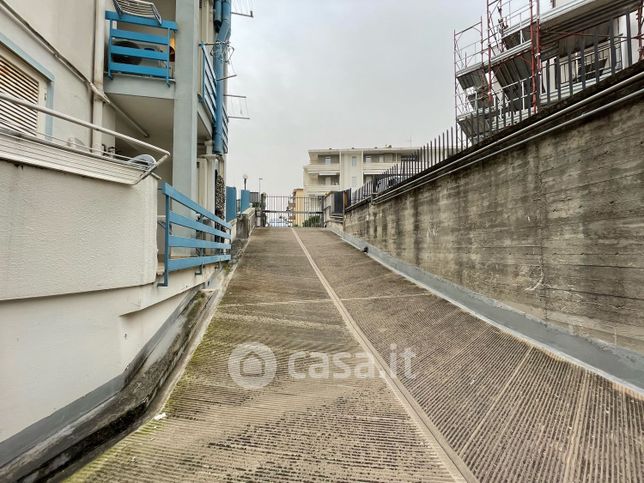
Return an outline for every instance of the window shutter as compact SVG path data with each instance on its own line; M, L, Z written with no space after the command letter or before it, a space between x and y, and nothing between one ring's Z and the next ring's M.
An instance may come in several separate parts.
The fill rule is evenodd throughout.
M38 80L26 73L4 56L0 55L0 92L11 95L34 104L39 104L40 96L40 84ZM36 134L38 127L38 112L31 109L8 102L0 100L0 125L14 129L25 133Z

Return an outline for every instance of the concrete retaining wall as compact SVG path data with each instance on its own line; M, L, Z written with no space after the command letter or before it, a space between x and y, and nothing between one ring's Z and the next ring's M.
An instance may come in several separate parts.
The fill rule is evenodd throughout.
M546 136L424 185L383 203L359 206L346 213L344 230L404 261L442 278L492 298L577 334L644 354L644 116L644 102L640 100Z

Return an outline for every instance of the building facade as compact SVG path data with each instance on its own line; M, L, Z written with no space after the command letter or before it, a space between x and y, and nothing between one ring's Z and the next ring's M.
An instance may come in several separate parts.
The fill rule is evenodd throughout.
M138 368L153 361L181 311L198 290L214 282L230 254L231 225L222 220L224 209L220 191L226 170L228 119L226 111L226 76L232 13L230 0L154 0L68 0L57 2L34 0L3 0L0 4L0 218L3 228L0 234L0 352L2 362L0 372L0 468L120 392Z
M371 181L377 175L381 174L393 166L413 156L419 148L412 147L404 148L387 146L382 148L321 149L309 151L309 163L303 169L304 196L321 196L334 191L354 190Z
M644 23L642 19L643 0L487 0L481 4L483 14L478 22L454 34L455 90L456 123L474 143L497 131L514 124L627 68L644 58Z
M306 212L305 211L305 204L304 200L305 196L303 188L295 188L292 192L291 198L289 202L289 210L290 212L289 217L291 226L297 226L295 227L303 226L305 219Z

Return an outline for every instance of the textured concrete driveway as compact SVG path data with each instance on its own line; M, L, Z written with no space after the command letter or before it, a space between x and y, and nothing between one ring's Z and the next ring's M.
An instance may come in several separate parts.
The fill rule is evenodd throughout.
M325 230L270 229L256 231L204 338L165 407L166 419L148 422L73 476L78 480L234 480L257 481L288 480L434 481L467 479L485 481L644 481L644 400L638 394L512 336L468 314L392 272ZM270 347L275 358L275 378L261 390L243 389L230 378L228 358L236 346L256 341ZM323 377L319 354L357 354L370 350L378 368L405 349L412 353L410 374L402 370L405 360L397 358L396 376L368 377L368 367L360 357L346 359L342 377ZM243 376L266 374L267 365L238 354L231 362Z
M449 303L422 290L351 247L329 232L302 232L301 237L323 275L333 287L354 321L377 351L386 356L392 343L400 347L410 347L416 354L413 380L401 375L399 381L408 391L452 449L478 480L485 481L562 481L627 482L644 481L644 400L641 395L518 339L466 313Z
M383 379L370 373L373 366L348 328L291 229L269 229L255 232L208 329L186 370L162 411L167 418L148 422L72 476L73 481L193 481L197 480L290 481L358 480L363 481L462 481L460 473L431 435L415 422ZM238 385L230 376L229 357L237 345L256 342L269 346L275 358L275 377L262 389L247 389ZM236 355L232 362L247 379L245 383L257 384L261 380L254 378L271 367L256 365L256 359ZM330 375L326 379L321 357L315 353L329 354ZM341 371L333 363L333 355L345 354ZM289 372L289 358L294 368Z

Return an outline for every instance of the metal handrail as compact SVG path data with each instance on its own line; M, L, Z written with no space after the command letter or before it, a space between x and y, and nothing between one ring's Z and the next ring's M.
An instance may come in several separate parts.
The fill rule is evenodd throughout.
M201 273L204 266L231 260L231 232L232 225L214 214L165 182L159 186L159 190L165 198L165 210L166 216L164 228L164 266L163 281L158 285L168 287L169 273L190 268L198 267ZM180 248L187 248L196 250L196 255L191 255L179 258L171 258L171 251L173 247ZM172 225L195 231L197 237L191 238L177 236L172 233ZM172 210L173 200L196 214L196 218L180 214ZM204 250L214 250L216 254L205 255ZM206 240L206 235L214 237L214 241Z
M162 155L160 159L144 171L140 178L135 184L146 178L150 174L171 156L170 152L157 146L153 145L132 137L74 117L18 98L8 94L0 92L0 99L9 102L55 117L86 128L104 133L134 145L153 151ZM118 162L93 153L70 147L59 145L33 135L19 131L14 131L21 136L42 144L73 152L78 153L95 158L112 162ZM126 163L120 163L130 166L133 166Z

